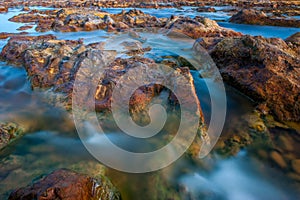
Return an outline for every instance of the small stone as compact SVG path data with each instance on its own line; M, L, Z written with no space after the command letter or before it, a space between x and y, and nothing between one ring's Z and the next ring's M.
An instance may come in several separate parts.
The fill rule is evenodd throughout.
M282 155L275 151L272 151L270 156L273 161L280 167L284 169L287 168L287 164L285 160L283 159Z
M0 13L4 13L8 12L8 8L3 6L0 6Z
M292 141L290 137L285 135L280 135L278 139L280 149L281 148L282 148L287 151L293 151L294 149Z
M300 174L300 159L294 159L296 160L292 160L291 165L292 165L292 169L298 174Z

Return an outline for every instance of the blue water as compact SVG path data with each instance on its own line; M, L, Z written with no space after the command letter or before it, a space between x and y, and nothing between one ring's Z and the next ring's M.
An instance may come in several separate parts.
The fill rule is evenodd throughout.
M269 38L273 37L285 39L293 34L297 32L300 32L300 28L285 27L271 26L248 25L244 24L236 24L228 22L219 22L218 24L223 27L231 29L235 31L240 32L244 34L248 34L253 36L257 36L260 35Z
M195 7L182 7L182 9L172 8L168 8L156 9L152 8L150 9L142 8L138 8L138 10L140 10L147 14L149 14L159 18L163 18L173 16L171 15L184 16L193 18L196 16L201 16L209 18L215 20L220 21L224 21L229 19L230 17L227 13L223 12L222 11L213 13L214 12L197 12L192 9L195 9ZM122 10L128 11L135 8L104 8L100 10L102 10L112 14L116 14L122 12Z

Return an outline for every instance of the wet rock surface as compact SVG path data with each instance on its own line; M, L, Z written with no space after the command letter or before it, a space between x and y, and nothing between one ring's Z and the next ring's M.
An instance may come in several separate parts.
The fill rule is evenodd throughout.
M6 146L14 140L20 137L24 132L24 130L18 125L14 123L6 123L0 122L0 150Z
M135 9L124 11L118 14L111 14L97 10L85 9L69 9L65 8L58 10L51 10L43 11L33 10L28 13L22 13L10 19L10 21L16 22L29 23L33 22L37 23L36 31L44 32L50 30L64 32L90 31L99 29L111 32L114 31L118 31L118 32L127 30L131 28L162 28L167 30L171 29L186 35L192 38L196 39L200 37L226 37L239 36L242 34L219 26L215 21L202 17L198 16L193 19L188 17L181 17L173 16L169 18L158 18L145 13L139 10Z
M13 33L1 32L0 35L0 39L6 39L13 36L24 35L28 34L25 32L17 33Z
M284 17L270 16L265 13L264 12L251 9L244 9L239 12L231 17L229 21L235 23L245 24L264 25L278 26L291 27L300 27L300 20L289 18Z
M27 187L21 188L11 193L8 199L12 200L16 199L50 199L81 200L91 200L95 199L114 200L121 199L119 194L118 194L113 186L106 183L105 184L105 180L95 179L86 175L80 174L69 170L61 169L55 171L47 176L41 180Z
M267 39L259 36L255 37L249 36L241 36L243 37L230 38L226 38L215 44L213 48L211 47L210 55L217 65L225 81L231 85L237 88L242 92L258 102L265 102L272 112L279 120L288 121L299 121L300 112L299 101L300 103L299 95L300 87L299 89L300 65L299 54L291 48L282 39Z
M103 52L98 48L101 47L101 43L96 43L89 45L83 45L81 41L61 40L56 40L54 36L48 35L36 37L32 36L26 37L15 37L9 40L8 44L3 49L1 55L4 60L17 65L23 64L31 78L31 84L33 88L52 88L57 92L64 92L70 96L73 89L72 84L75 78L76 73L79 68L86 65L86 63L99 63L103 57ZM139 57L135 57L128 59L118 59L105 68L105 72L106 76L101 80L96 93L96 109L100 111L101 110L109 109L113 87L119 78L129 70L138 66L143 65L150 68L156 64L153 60ZM160 93L161 89L160 86L154 84L141 89L135 93L135 94L145 98L133 97L132 101L136 100L136 103L132 102L133 106L140 102L146 102L156 95L156 93ZM184 73L191 80L190 84L193 84L192 77L188 70L182 69L178 69L180 73Z
M193 19L192 19L188 17L180 17L174 16L169 19L165 27L163 28L176 32L176 34L180 33L183 35L188 36L194 39L197 39L201 37L227 37L240 36L243 34L224 28L220 27L216 22L207 18L202 17L198 16Z

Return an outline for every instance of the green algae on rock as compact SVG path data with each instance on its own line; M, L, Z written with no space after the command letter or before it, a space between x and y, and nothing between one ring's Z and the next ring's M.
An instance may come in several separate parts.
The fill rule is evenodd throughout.
M24 131L18 124L12 123L6 123L0 122L0 150L9 144L9 143L18 138L22 135L23 135Z

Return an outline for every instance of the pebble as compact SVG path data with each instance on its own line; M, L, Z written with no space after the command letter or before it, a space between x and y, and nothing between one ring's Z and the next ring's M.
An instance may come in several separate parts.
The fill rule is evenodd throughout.
M270 156L273 161L280 167L284 169L287 168L287 164L285 160L283 159L282 155L275 151L272 151Z

